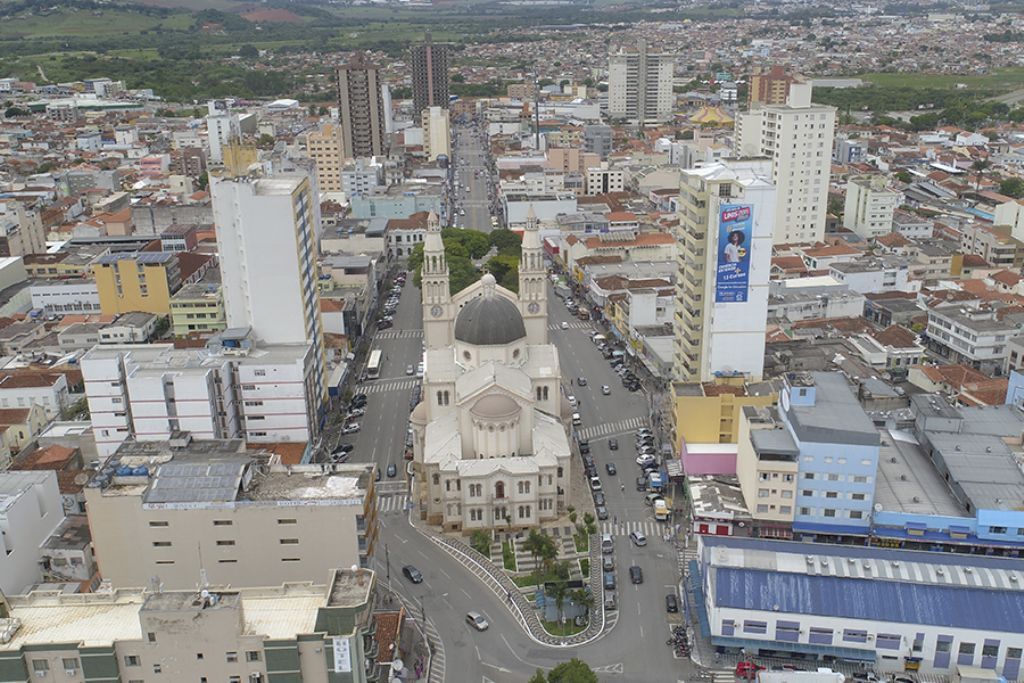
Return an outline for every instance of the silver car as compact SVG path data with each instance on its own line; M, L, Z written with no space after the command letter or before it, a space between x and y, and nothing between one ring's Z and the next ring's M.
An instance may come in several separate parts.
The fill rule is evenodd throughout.
M482 632L489 628L489 624L483 615L477 612L469 612L466 616L466 622L475 629Z

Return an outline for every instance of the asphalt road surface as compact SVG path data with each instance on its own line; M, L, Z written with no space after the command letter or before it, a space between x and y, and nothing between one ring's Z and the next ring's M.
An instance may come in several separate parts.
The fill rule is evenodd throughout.
M456 167L455 184L456 226L487 232L492 231L490 179L486 146L486 140L476 125L456 125L453 154ZM463 208L466 215L460 215Z

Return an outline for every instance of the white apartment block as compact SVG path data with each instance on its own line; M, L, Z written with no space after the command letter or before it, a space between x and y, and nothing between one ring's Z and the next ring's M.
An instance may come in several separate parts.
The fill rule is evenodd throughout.
M373 464L311 465L284 465L265 462L266 454L249 454L238 440L178 442L127 442L84 489L92 539L103 577L118 588L149 585L152 577L158 575L167 590L194 588L203 569L210 582L241 587L279 585L284 582L325 580L334 567L365 566L372 553L377 531Z
M607 163L603 163L599 166L586 168L586 176L585 195L590 196L599 195L614 192L623 192L625 188L625 171L621 169L610 168Z
M433 161L442 155L450 158L451 154L450 144L451 138L448 109L437 106L432 106L423 110L421 120L424 137L424 149L428 160Z
M207 349L174 349L172 344L99 345L82 356L81 365L98 452L102 458L111 455L129 436L141 441L167 440L176 432L188 432L202 439L242 438L252 443L307 442L316 437L323 400L319 392L320 380L314 351L308 343L285 345L253 345L249 339L232 337L230 329L212 341Z
M929 349L955 363L961 363L991 375L1001 371L1009 354L1008 341L1018 334L1021 326L1011 315L1000 321L994 310L977 308L962 308L956 305L941 306L928 309L928 322L925 340Z
M55 471L12 471L0 472L0 593L16 595L32 584L41 580L40 562L44 544L65 517Z
M316 265L319 249L318 238L321 224L319 202L314 179L306 173L297 172L261 177L211 177L210 182L218 243L224 305L228 328L250 328L253 339L266 344L311 344L318 382L317 393L326 398L326 373Z
M209 101L208 106L208 114L206 118L207 128L207 144L209 148L208 160L212 163L218 164L223 162L223 148L233 139L241 138L241 128L239 116L228 112L226 105L220 101Z
M621 52L609 56L608 73L608 114L613 119L623 119L645 123L658 123L672 119L674 101L673 82L675 55L647 52L647 41L640 39L635 50Z
M385 172L381 163L375 158L357 158L346 163L340 171L341 189L348 197L373 194L374 190L383 185L382 178Z
M887 178L882 175L865 175L851 178L847 184L843 222L844 227L867 239L892 232L894 212L902 200L902 193L887 188Z
M836 113L835 107L811 104L811 85L807 83L793 83L786 105L765 105L738 116L736 126L736 152L743 156L766 156L773 160L773 181L777 189L774 244L811 243L823 240L824 233Z
M98 313L101 309L97 286L94 280L64 280L40 282L30 286L29 290L32 301L32 308L42 310L45 314L84 313Z
M1019 200L1015 199L1006 202L997 206L995 210L993 224L998 226L1005 225L1011 227L1011 235L1018 240L1024 241L1024 200Z

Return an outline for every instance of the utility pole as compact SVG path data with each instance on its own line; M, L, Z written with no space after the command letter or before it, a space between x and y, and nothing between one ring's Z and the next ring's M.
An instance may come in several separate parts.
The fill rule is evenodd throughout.
M385 543L386 572L387 585L390 592L391 586L390 566L389 553L389 548L387 543Z

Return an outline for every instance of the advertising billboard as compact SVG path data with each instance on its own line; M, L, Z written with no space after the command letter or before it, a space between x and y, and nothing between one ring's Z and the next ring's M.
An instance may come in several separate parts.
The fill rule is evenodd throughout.
M726 204L720 206L719 223L718 258L715 291L715 303L739 303L746 302L748 298L749 273L752 241L752 205Z

